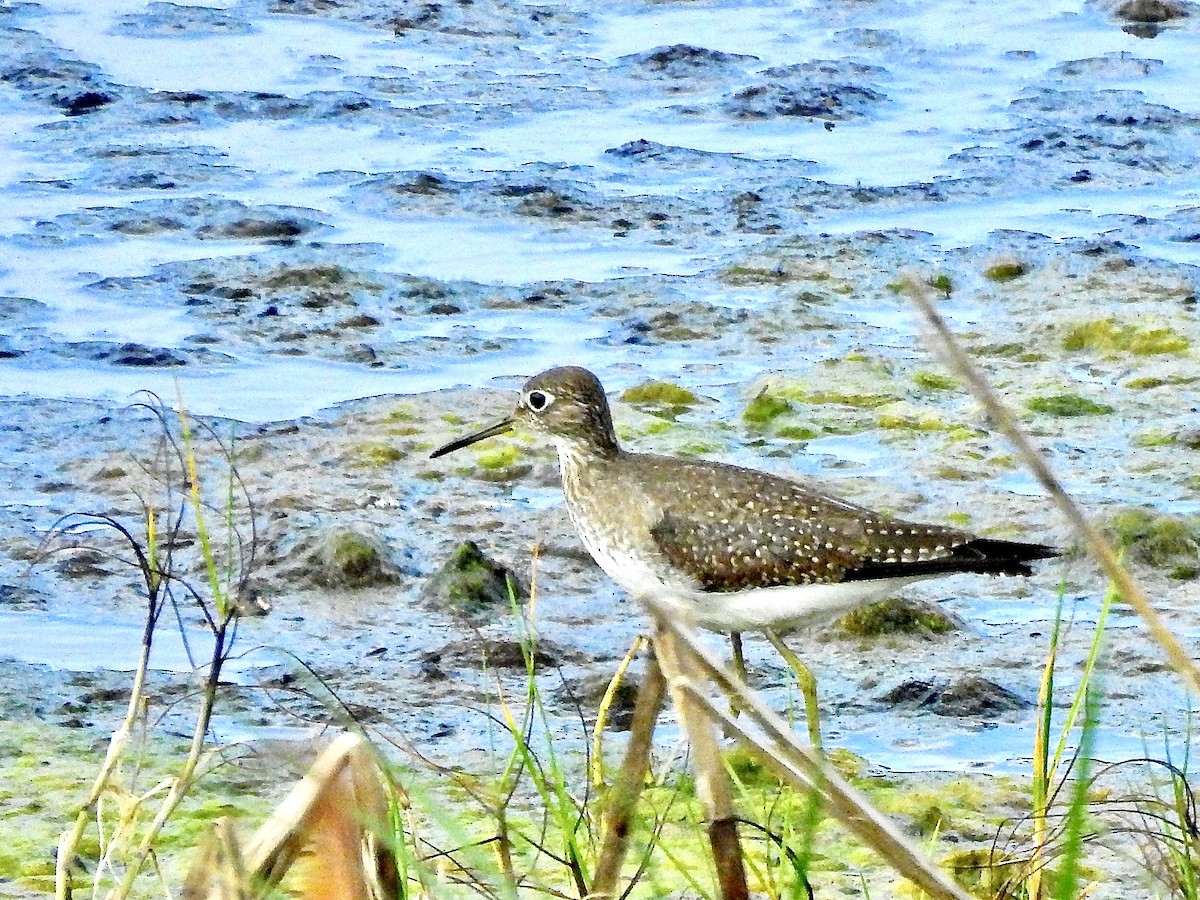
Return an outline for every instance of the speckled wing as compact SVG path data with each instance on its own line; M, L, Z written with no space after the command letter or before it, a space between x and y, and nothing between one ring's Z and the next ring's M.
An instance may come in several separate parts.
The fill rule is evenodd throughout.
M676 459L671 480L645 479L659 514L649 529L657 548L670 564L696 579L707 591L721 592L785 585L822 584L957 571L983 571L968 564L981 554L958 555L975 537L960 530L894 521L862 507L814 492L799 483L757 471L697 460L680 469ZM653 469L653 457L644 464Z

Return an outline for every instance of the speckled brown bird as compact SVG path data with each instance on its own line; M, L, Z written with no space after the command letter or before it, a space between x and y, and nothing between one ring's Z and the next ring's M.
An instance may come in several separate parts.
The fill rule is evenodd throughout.
M1029 576L1031 561L1057 556L1059 551L1044 544L985 539L955 528L896 520L821 492L793 480L719 462L626 452L618 444L603 386L591 372L577 367L558 367L534 376L524 385L514 415L433 451L434 458L511 429L517 421L551 437L557 446L568 511L582 541L603 570L634 597L657 605L678 605L701 627L724 632L755 630L784 633L874 600L914 581L956 573Z

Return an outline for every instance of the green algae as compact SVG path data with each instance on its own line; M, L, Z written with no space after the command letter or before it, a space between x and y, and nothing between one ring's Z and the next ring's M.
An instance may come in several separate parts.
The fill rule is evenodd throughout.
M1031 350L1028 344L1016 342L1004 342L1006 343L982 345L975 348L975 352L982 356L991 356L1015 360L1028 363L1044 361L1047 357L1044 353Z
M770 268L764 266L738 265L731 266L719 274L718 278L725 283L733 285L744 285L779 284L788 282L796 277L781 264L778 266Z
M1009 261L998 262L986 268L983 273L984 277L992 281L1001 283L1017 279L1027 274L1030 270L1026 265L1018 261Z
M380 467L389 465L403 459L405 454L402 450L385 441L377 440L360 442L349 449L351 464L357 467Z
M900 399L895 390L893 368L889 361L860 352L850 352L840 359L824 360L808 380L803 399L810 404L834 404L862 409L875 409Z
M676 427L671 421L662 419L657 419L646 424L641 433L650 436L654 436L667 433L676 429Z
M907 785L903 792L896 791L883 806L890 812L908 817L920 835L929 838L949 834L970 840L985 841L993 837L997 815L988 811L994 808L994 797L987 782L961 777L952 777L945 781L927 785ZM1019 789L1007 784L1010 792L1017 796Z
M925 432L950 431L959 427L956 423L949 422L934 410L920 407L906 401L895 401L877 409L877 423L880 428L891 430L904 429Z
M954 443L958 443L974 439L980 437L981 433L979 429L966 425L959 425L952 428L946 432L946 441Z
M773 378L754 400L762 399L762 404L753 410L750 423L763 424L795 407L784 408L783 403L817 406L836 406L862 410L873 410L901 399L895 389L892 364L888 361L859 352L852 352L840 358L824 360L807 376L792 378Z
M949 616L932 604L901 598L889 598L853 610L837 620L835 626L844 636L862 638L896 634L935 635L945 634L956 629L958 624Z
M404 403L400 403L391 409L383 419L384 422L409 422L420 421L421 417L412 404Z
M1145 390L1168 386L1184 386L1200 382L1200 376L1186 376L1176 375L1167 377L1149 376L1139 377L1131 379L1125 383L1124 387L1133 390Z
M933 289L943 295L943 298L948 298L953 290L953 284L948 274L940 273L928 278L925 283ZM889 291L895 294L905 294L909 288L908 283L904 280L889 282L886 286Z
M785 425L776 429L774 433L778 437L791 440L802 441L812 440L821 436L821 433L809 427L798 425Z
M75 817L98 772L107 746L92 729L56 726L34 721L6 721L0 736L0 881L26 891L54 892L55 855L59 835ZM198 780L155 842L155 854L167 875L181 883L193 849L211 829L213 809L238 820L263 820L271 806L271 790L261 779L235 766L220 766ZM144 739L131 742L98 811L107 835L112 835L120 811L178 769L186 751L178 739L151 733ZM99 855L95 820L86 831L78 853L82 859L95 860Z
M935 468L934 473L935 477L942 480L962 483L986 479L988 475L981 471L951 464L944 464Z
M789 401L764 390L754 397L742 411L742 420L749 425L762 427L781 416L792 411L793 407Z
M1036 413L1060 417L1079 417L1110 414L1115 411L1112 406L1095 402L1075 394L1064 393L1053 395L1033 397L1026 401L1026 408Z
M781 778L771 769L764 765L756 755L741 747L735 747L722 753L726 766L737 783L743 790L756 788L763 789L778 788L784 784Z
M930 391L955 391L960 389L961 384L957 379L943 374L924 371L917 371L912 378L914 383L919 389Z
M416 423L405 424L393 425L386 428L386 433L392 436L403 437L409 437L425 433L425 428Z
M930 287L948 297L953 291L953 284L951 278L946 273L938 273L927 280Z
M1112 317L1095 321L1078 323L1070 327L1062 340L1063 349L1071 352L1090 351L1108 354L1125 353L1136 355L1181 354L1190 348L1189 339L1166 327L1146 328L1134 324L1122 323Z
M1190 580L1196 577L1200 568L1200 520L1195 518L1165 515L1146 508L1133 507L1117 511L1108 521L1106 531L1118 545L1124 547L1132 560L1165 571L1170 577L1180 580Z
M514 443L504 443L497 447L483 450L476 454L476 462L479 467L488 470L506 469L516 465L522 456L522 450Z
M687 411L700 402L698 397L691 391L673 383L661 381L649 381L629 388L619 398L640 410L649 414L672 420Z
M1003 875L1015 874L994 844L998 829L1011 825L1012 810L1028 808L1028 788L1011 779L982 776L879 775L863 758L836 749L828 755L839 772L907 830L921 836L934 856L950 854L942 865L975 887L994 878L973 866L999 867ZM782 784L772 771L742 749L723 754L735 784L736 802L747 835L763 828L789 848L804 848L804 868L824 893L840 884L856 885L861 877L882 888L895 877L881 866L877 856L827 814L813 820L812 793ZM645 896L678 896L682 871L696 872L701 888L712 875L702 808L691 773L682 771L645 788L630 825L633 847L657 846L638 893ZM230 815L243 822L243 833L265 818L271 805L265 794L279 794L286 784L265 785L226 765L204 779L171 823L156 849L170 880L176 881L215 816ZM489 775L471 776L473 787L468 791L461 771L453 780L417 774L412 793L417 799L412 815L461 828L469 841L494 838L496 821L478 812L477 797L506 789ZM558 821L535 803L530 809L517 802L506 808L507 826L519 833L529 827L542 828L540 841L531 849L514 845L514 862L532 878L530 884L557 895L570 888L568 869L555 865L540 848L562 841ZM67 797L63 816L48 822L45 832L30 836L30 840L7 840L0 852L0 866L15 856L13 871L21 872L21 888L50 890L54 858L45 849L54 846L61 824L74 810ZM744 845L753 892L775 896L770 885L795 884L795 868L780 859L779 847L771 841L747 840ZM76 799L104 753L91 748L88 735L74 736L81 755L76 775L69 780ZM0 792L10 785L29 793L19 778L0 781ZM146 784L154 783L161 759L145 771ZM45 753L37 737L20 741ZM84 848L87 858L95 858L95 844ZM46 809L59 808L46 796ZM0 767L11 754L0 754Z
M696 441L683 444L676 448L675 453L680 456L695 457L707 456L718 452L722 449L718 444L707 442Z
M1172 382L1169 379L1152 376L1132 378L1123 385L1130 390L1146 390L1166 386Z
M816 405L834 404L862 409L875 409L896 402L896 396L889 392L860 392L839 390L811 391L807 396L807 402Z
M678 385L661 381L649 381L629 388L619 397L622 401L635 405L682 407L690 407L699 402L697 396L691 391Z
M1147 448L1172 445L1176 443L1176 436L1159 428L1150 427L1131 435L1130 442L1133 447Z

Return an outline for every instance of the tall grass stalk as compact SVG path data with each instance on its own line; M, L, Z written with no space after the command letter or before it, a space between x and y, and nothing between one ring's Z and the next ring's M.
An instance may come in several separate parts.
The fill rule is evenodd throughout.
M113 736L103 765L73 824L60 838L55 891L58 900L67 900L74 892L72 868L89 821L97 821L102 849L92 893L100 892L101 873L112 875L116 883L107 894L116 900L128 896L148 863L158 867L153 848L164 826L192 787L205 757L205 746L216 701L221 672L234 640L236 621L236 598L244 587L254 555L254 540L246 542L238 531L239 507L237 489L241 484L230 448L214 441L229 475L220 501L211 507L205 500L199 454L186 413L172 413L154 396L141 406L156 418L161 434L156 461L143 470L162 492L160 497L139 496L143 511L137 531L107 514L76 514L59 521L51 534L67 535L82 527L100 523L115 532L132 556L130 562L139 573L147 605L139 656L125 718ZM173 778L140 796L123 795L116 780L135 726L145 707L145 687L156 629L163 611L170 604L178 615L181 601L200 609L212 635L212 649L204 668L195 723L187 755ZM197 588L182 569L177 550L186 545L189 526L200 539L200 559L207 585ZM110 791L124 797L113 833L103 827L102 800ZM219 509L226 536L223 553L218 553L209 537L208 518L212 509ZM148 823L142 821L143 808L157 799L158 805ZM242 494L253 530L253 509L243 488ZM177 421L182 437L176 440L171 422ZM178 483L188 486L184 497L177 494Z
M1090 684L1084 690L1084 717L1080 730L1080 735L1070 799L1066 814L1064 842L1059 872L1053 895L1056 900L1077 900L1086 827L1090 812L1089 792L1092 786L1091 769L1093 762L1093 752L1099 717L1100 703L1100 692Z
M1051 633L1049 650L1038 693L1032 780L1032 804L1033 846L1026 888L1029 897L1035 900L1045 895L1044 873L1054 835L1051 823L1055 817L1053 807L1058 793L1068 776L1074 779L1076 789L1086 780L1091 764L1090 749L1094 744L1094 732L1098 726L1099 696L1093 687L1097 665L1105 642L1105 630L1111 606L1118 598L1114 584L1110 583L1101 602L1090 646L1069 708L1059 730L1054 752L1050 752L1058 656L1061 640L1065 599L1065 586L1060 590ZM1063 759L1078 724L1079 736L1072 764L1063 772ZM1076 821L1074 803L1081 799L1086 803L1086 792L1081 795L1073 791L1067 814L1067 826ZM1082 844L1067 842L1063 853L1082 852ZM1065 868L1069 861L1074 871L1078 870L1077 861L1063 856L1062 863Z
M1170 775L1171 796L1163 805L1174 813L1174 819L1168 822L1166 838L1163 842L1172 864L1170 869L1175 875L1176 885L1185 900L1200 900L1200 823L1198 823L1195 797L1188 782L1192 731L1195 724L1194 713L1189 710L1188 716L1187 739L1184 744L1182 761L1176 763L1172 758L1169 744L1164 741L1166 752L1166 767Z
M589 769L589 776L593 789L602 789L605 784L605 772L603 748L603 738L609 715L619 689L627 676L629 669L637 655L647 645L647 638L639 633L622 659L615 673L609 683L601 700L593 733L591 757Z
M181 402L178 414L183 442L183 461L186 467L194 525L201 543L201 557L208 576L208 597L204 598L192 591L199 603L212 602L215 614L211 619L213 648L203 683L200 703L188 752L153 820L145 830L134 854L126 863L125 876L112 896L120 898L127 897L153 851L154 844L161 830L191 788L203 755L212 715L216 705L220 674L227 657L227 647L232 641L231 624L234 620L235 608L230 596L227 569L226 578L222 578L218 566L218 558L209 539L205 505L203 500L196 451L186 413ZM230 490L227 494L225 523L232 524L232 512L229 508Z
M55 872L55 900L67 900L71 897L73 876L71 871L89 822L96 818L101 799L109 789L126 751L129 740L142 709L155 627L160 613L162 580L158 562L158 551L154 510L149 510L145 520L147 538L144 546L119 522L106 516L89 517L103 521L123 536L135 554L145 587L147 602L147 612L129 699L123 721L110 739L104 760L88 794L77 813L72 827L61 835L58 843Z
M536 580L531 578L530 618L522 617L519 601L510 582L510 606L519 621L524 622L520 643L525 670L522 716L518 718L499 683L498 694L503 722L514 744L501 778L501 790L504 796L496 811L498 823L503 825L503 836L507 836L506 808L513 798L523 778L528 778L537 794L561 844L561 854L551 853L542 840L524 834L520 837L540 854L545 853L565 867L578 897L586 897L589 892L591 860L594 856L591 821L587 796L576 799L569 788L569 779L561 764L551 736L550 721L537 680L537 632L532 616L536 610ZM530 741L534 728L539 726L546 737L540 756L532 747Z

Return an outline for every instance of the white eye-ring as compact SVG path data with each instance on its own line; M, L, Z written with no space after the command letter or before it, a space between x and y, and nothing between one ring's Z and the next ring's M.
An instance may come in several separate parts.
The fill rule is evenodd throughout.
M525 402L528 408L535 412L541 412L550 406L554 401L554 396L547 392L540 390L533 390L526 393Z

